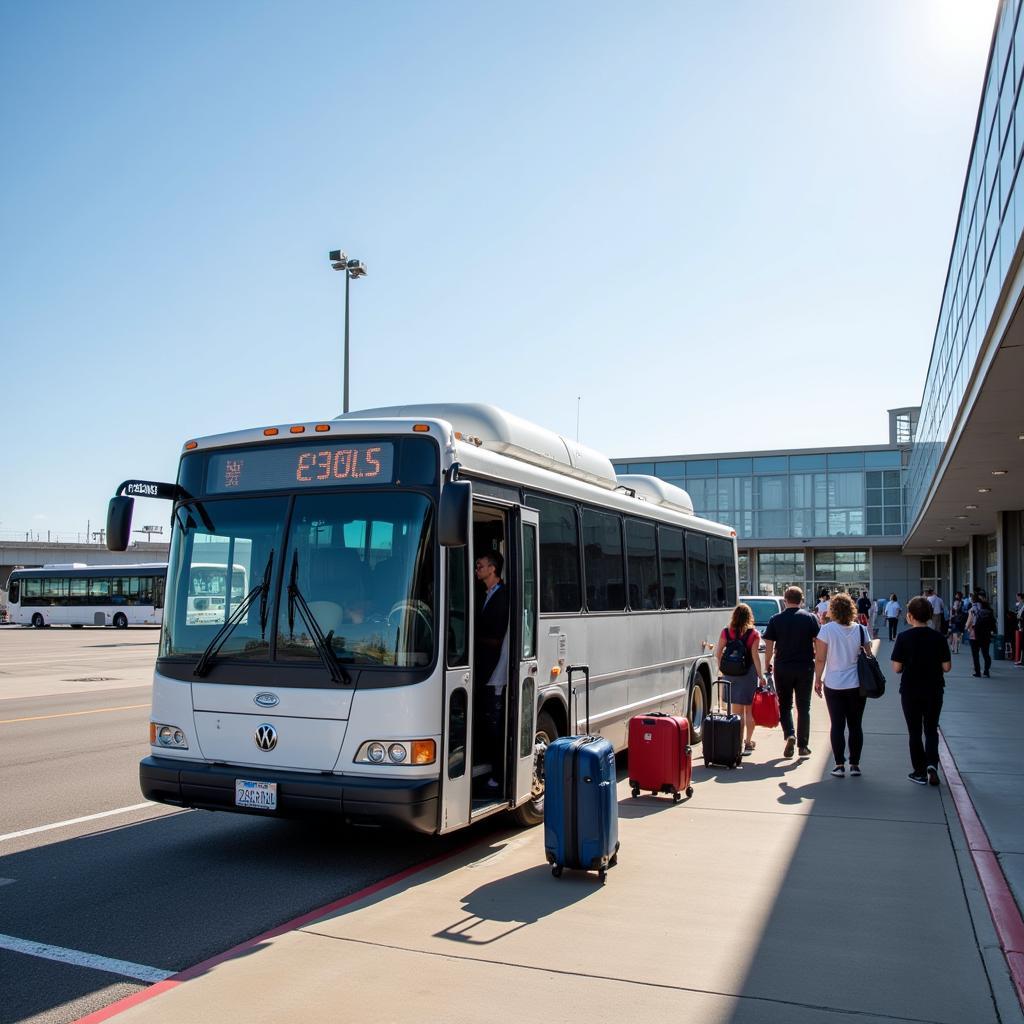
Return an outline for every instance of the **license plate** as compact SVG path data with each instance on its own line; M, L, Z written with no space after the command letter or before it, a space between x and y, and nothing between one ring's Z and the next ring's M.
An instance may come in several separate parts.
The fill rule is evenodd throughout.
M237 807L271 810L276 810L277 802L277 783L236 779L235 790L235 803Z

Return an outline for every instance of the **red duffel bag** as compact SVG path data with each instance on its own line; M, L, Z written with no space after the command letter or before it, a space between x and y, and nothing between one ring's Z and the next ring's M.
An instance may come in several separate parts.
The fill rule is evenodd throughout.
M780 707L779 700L771 675L766 677L766 685L757 687L753 699L751 711L755 724L762 727L775 728L780 724Z

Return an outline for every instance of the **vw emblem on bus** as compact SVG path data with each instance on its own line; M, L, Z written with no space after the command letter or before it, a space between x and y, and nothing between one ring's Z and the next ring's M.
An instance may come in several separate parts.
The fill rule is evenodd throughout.
M257 746L262 750L266 752L272 751L277 746L277 733L274 727L267 723L259 725L254 735L254 739Z
M261 707L267 708L276 707L279 703L279 699L276 694L269 692L261 692L254 696L254 703Z

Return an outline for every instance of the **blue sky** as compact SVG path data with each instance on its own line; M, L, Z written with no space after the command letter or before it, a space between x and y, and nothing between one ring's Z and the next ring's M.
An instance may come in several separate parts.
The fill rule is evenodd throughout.
M352 284L352 408L413 401L490 401L572 436L581 395L581 440L613 456L885 442L887 408L920 401L978 105L996 0L687 2L421 3L64 3L0 4L0 375L6 407L0 458L0 532L95 529L114 486L125 477L173 478L182 441L199 434L336 415L341 405L342 280L325 258L338 245L367 263L370 276ZM167 507L141 505L136 521L166 521Z

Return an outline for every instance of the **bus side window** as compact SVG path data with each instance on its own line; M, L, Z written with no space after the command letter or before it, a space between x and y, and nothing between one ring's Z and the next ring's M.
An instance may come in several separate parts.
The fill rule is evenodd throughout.
M661 578L664 595L664 606L668 609L679 609L689 607L686 579L683 531L672 527L660 526L659 534Z
M20 592L21 580L12 580L9 584L9 602L12 604L18 604L20 601Z
M710 608L710 585L709 581L707 536L687 530L685 535L688 570L690 607L695 608Z
M457 548L448 548L448 557L447 665L450 667L468 666L468 599L468 547L464 546Z

